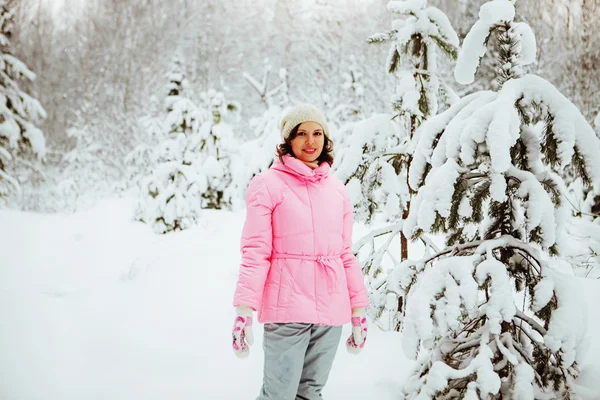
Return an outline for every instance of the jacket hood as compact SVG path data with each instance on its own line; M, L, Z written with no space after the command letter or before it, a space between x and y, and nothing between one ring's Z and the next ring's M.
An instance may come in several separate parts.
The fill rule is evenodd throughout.
M321 163L317 168L313 169L308 166L296 158L289 155L283 155L283 164L277 156L272 167L271 168L297 176L298 178L312 182L317 182L327 177L330 169L329 163L325 162Z

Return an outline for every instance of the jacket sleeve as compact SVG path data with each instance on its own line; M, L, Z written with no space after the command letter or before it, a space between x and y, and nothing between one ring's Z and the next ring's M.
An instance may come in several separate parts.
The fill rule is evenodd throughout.
M246 217L242 233L240 246L241 254L241 262L238 279L233 302L233 306L248 306L256 310L260 308L266 279L270 266L270 260L272 249L272 214L273 206L267 186L261 176L255 176L250 183L246 195Z
M343 243L344 249L342 254L342 258L347 280L348 289L350 297L350 303L352 308L365 307L369 307L369 301L364 282L364 278L360 264L352 251L352 235L354 219L353 214L353 208L348 195L345 191L344 199Z

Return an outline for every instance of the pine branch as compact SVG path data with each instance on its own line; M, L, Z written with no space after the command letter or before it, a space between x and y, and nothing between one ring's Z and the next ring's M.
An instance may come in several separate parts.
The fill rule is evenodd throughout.
M554 126L554 119L552 115L548 113L546 116L543 132L543 138L541 146L541 151L543 155L544 153L545 160L554 170L558 163L558 142L553 130Z
M427 47L427 43L423 41L422 36L419 34L415 35L414 34L415 40L415 50L414 52L417 57L419 54L422 54L422 62L420 66L425 69L429 69L429 64Z
M543 386L542 379L540 375L533 366L536 364L530 359L525 350L521 347L519 343L513 343L513 346L519 353L523 358L532 368L534 372L535 378L539 386Z
M560 189L558 185L554 180L550 178L546 178L540 182L544 188L551 196L553 202L557 208L561 207L562 203L561 198L561 194Z
M503 202L492 201L490 205L490 215L493 220L489 227L487 229L484 235L484 239L492 239L496 237L496 235L512 235L511 223L510 223L512 215L511 199L509 197Z
M412 241L419 239L424 232L424 230L420 228L418 228L411 236L411 240L414 240Z
M532 243L536 243L540 245L541 247L544 240L543 234L541 226L538 226L529 232L529 236L528 241Z
M553 311L558 308L558 300L555 293L553 295L549 302L541 309L534 313L537 317L544 321L544 326L547 330Z
M464 233L464 229L462 227L457 229L448 236L445 242L446 246L452 246L457 244L462 243L465 241Z
M367 43L372 44L382 44L394 38L398 31L397 30L393 30L386 33L381 33L375 34L367 38Z
M429 35L429 36L437 45L442 52L449 58L454 61L458 58L458 48L454 46L438 36L434 35Z
M400 55L397 49L395 49L394 48L392 57L388 68L388 72L391 74L395 73L398 67L400 59Z
M418 190L419 187L421 187L427 176L431 170L432 166L430 162L427 162L423 170L423 172L420 179L419 180L416 188L411 188L414 190ZM436 134L436 135L433 141L432 142L431 148L435 148L445 131L445 128Z
M435 215L435 219L433 224L431 227L431 232L434 233L444 233L448 230L446 226L446 219L439 214L436 210Z
M576 145L574 148L574 153L572 157L571 162L576 172L582 179L583 183L587 186L591 186L592 182L591 177L590 177L586 166L586 162Z
M520 169L529 171L530 169L527 149L520 136L516 142L514 146L510 150L510 152L512 163Z
M422 185L432 168L432 167L431 163L428 162L423 170L423 172L418 184L418 187L416 188L411 188L414 190L418 190L418 188Z
M458 229L458 225L460 217L458 213L459 207L462 199L469 186L468 178L465 174L461 174L458 179L454 187L454 192L452 196L450 214L448 218L448 224L449 228L453 230Z
M529 113L526 106L522 103L522 99L523 101L524 97L522 94L521 97L516 101L515 102L515 107L523 124L524 125L528 125L532 123L532 121Z
M428 119L431 115L431 106L429 102L429 99L427 95L427 91L425 86L423 82L424 80L428 81L429 77L427 76L417 75L420 83L419 94L419 98L418 102L419 110L423 116L414 116L417 121L413 128L415 130L420 126L423 120Z
M489 190L491 183L491 179L487 179L477 186L475 187L473 195L470 202L471 207L473 211L471 217L475 223L480 223L483 219L483 203L489 198L490 194Z

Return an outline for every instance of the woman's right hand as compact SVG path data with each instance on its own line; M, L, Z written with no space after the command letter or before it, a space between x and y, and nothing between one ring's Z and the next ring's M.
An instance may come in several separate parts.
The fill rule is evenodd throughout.
M246 306L236 306L236 317L234 323L232 335L233 341L232 346L235 354L241 358L248 356L249 352L249 348L253 343L253 330L252 332L253 308Z

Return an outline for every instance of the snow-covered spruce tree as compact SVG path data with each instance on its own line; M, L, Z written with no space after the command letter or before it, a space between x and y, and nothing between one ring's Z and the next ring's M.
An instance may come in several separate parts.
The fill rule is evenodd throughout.
M514 4L507 0L494 0L481 6L478 20L465 38L454 76L463 84L471 82L490 35L501 41L498 64L499 91L481 91L464 97L446 111L425 122L417 131L418 138L409 175L410 186L418 191L403 229L406 235L417 237L424 232L445 233L449 248L420 262L408 262L393 273L396 290L407 298L403 326L403 347L406 354L418 361L403 390L405 399L510 399L571 398L585 327L580 291L569 277L559 273L565 262L558 257L566 242L564 224L569 215L564 199L566 187L558 172L571 164L586 184L600 184L600 142L579 110L552 85L536 75L523 75L523 66L533 62L536 54L534 34L526 23L514 22Z
M136 219L152 225L157 234L190 228L198 222L201 213L202 195L208 188L207 177L204 172L197 144L201 125L208 116L190 100L184 96L185 78L179 62L175 61L169 75L169 94L165 101L167 112L164 126L167 131L166 138L154 148L151 162L155 165L151 175L141 181L141 197L136 212Z
M37 76L26 65L12 55L10 41L14 23L17 1L11 0L0 0L0 164L0 201L12 194L16 195L17 203L21 198L21 189L17 175L20 167L29 165L29 155L35 155L39 161L45 157L46 147L44 134L36 125L46 118L46 113L40 102L19 88L19 81L24 80L33 81Z
M398 80L392 103L395 118L405 134L401 141L398 135L385 143L380 136L381 132L372 130L371 136L358 129L360 140L353 142L355 156L362 157L357 168L349 177L347 185L360 187L363 199L358 207L366 207L367 222L378 212L384 213L386 221L393 222L389 226L372 232L357 244L357 249L366 244L371 246L368 256L360 259L368 275L370 296L373 304L370 310L372 318L381 320L380 326L389 329L398 329L398 297L389 291L386 267L383 258L386 254L395 266L399 259L393 255L390 247L400 234L401 250L399 256L401 261L408 257L408 242L402 234L402 225L408 214L411 194L408 188L407 177L411 162L410 147L418 138L416 131L421 123L437 113L439 108L445 109L456 100L456 96L450 87L438 78L436 58L440 52L451 59L455 59L458 51L459 40L445 14L435 7L427 7L427 0L412 1L389 1L388 10L399 17L392 22L392 31L372 36L369 40L373 43L391 43L389 54L386 64L387 70ZM375 243L376 236L381 244L378 248ZM344 163L353 158L345 158Z
M396 79L397 85L392 101L394 113L389 118L395 118L402 129L409 133L403 138L397 135L386 138L382 138L386 132L373 131L371 135L366 135L357 124L352 134L352 145L344 155L335 173L352 188L360 186L360 197L355 199L357 219L370 223L377 213L383 214L383 220L392 221L400 220L406 201L400 198L408 194L408 188L406 182L406 165L410 162L406 156L406 148L412 139L413 131L422 121L437 112L440 95L449 86L441 84L436 74L436 52L440 50L452 58L457 54L458 38L452 29L448 20L440 10L434 7L427 7L426 0L416 1L390 1L387 6L388 10L400 18L392 20L392 30L386 33L374 35L368 39L372 43L390 43L390 50L386 65L388 72ZM390 183L392 176L404 176L398 182ZM378 121L383 116L374 116Z
M160 96L152 96L150 105L146 115L138 120L139 129L134 132L135 142L133 150L127 154L125 158L127 183L132 187L139 186L142 181L152 174L160 155L155 154L158 145L162 142L173 132L179 129L184 131L183 127L178 126L182 116L173 112L175 103L183 99L185 107L197 113L200 121L206 121L208 117L208 111L199 109L194 105L190 104L191 100L183 96L189 89L189 82L185 77L183 71L183 65L181 56L176 55L172 61L166 76L166 84L160 91ZM187 129L187 133L195 133L197 129L193 132Z
M236 113L240 108L239 104L227 101L223 92L212 89L202 93L203 103L207 105L211 115L207 122L203 123L200 129L198 137L194 142L192 148L200 154L203 171L207 178L207 186L202 195L202 207L218 209L231 207L232 198L227 188L231 185L232 179L230 168L232 154L237 152L238 145L233 133L232 127L226 120L230 114Z

